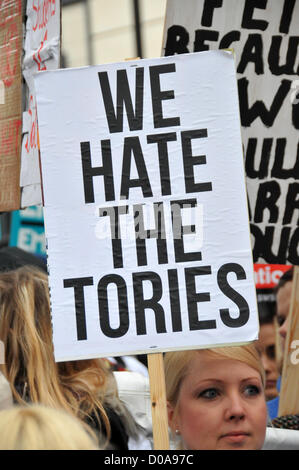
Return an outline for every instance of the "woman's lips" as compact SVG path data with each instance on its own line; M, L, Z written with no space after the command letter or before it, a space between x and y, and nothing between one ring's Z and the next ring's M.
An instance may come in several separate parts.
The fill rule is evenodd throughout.
M241 431L233 431L223 435L222 438L233 443L239 443L244 441L249 435L249 433Z

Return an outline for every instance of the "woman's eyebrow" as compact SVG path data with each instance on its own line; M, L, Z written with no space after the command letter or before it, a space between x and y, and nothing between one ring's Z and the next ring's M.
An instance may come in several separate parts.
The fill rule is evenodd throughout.
M227 382L227 380L218 379L213 377L207 377L209 378L201 379L194 384L197 386L201 385L207 382L212 382L221 384ZM253 380L260 381L259 377L254 376L250 376L240 380L241 383Z
M242 382L244 382L250 380L255 380L259 381L262 379L259 377L253 376L255 377L250 376L250 377L242 379L241 383Z
M198 382L197 383L198 385L206 382L210 382L223 383L223 380L214 378L215 377L211 377L211 378L202 379Z

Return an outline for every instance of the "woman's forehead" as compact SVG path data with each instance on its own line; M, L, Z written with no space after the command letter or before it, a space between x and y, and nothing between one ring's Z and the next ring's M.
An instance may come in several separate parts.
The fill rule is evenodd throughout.
M247 378L245 377L260 377L259 372L248 364L236 359L215 355L208 351L197 351L190 361L187 368L185 376L183 380L189 379L196 380L200 379L205 380L209 378L224 380L228 380L233 373L234 380L239 377L241 381Z

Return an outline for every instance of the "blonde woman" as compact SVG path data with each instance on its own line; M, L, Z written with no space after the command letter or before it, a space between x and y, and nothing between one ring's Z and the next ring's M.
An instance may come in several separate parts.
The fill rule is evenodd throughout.
M40 405L29 405L27 406L16 406L6 410L0 411L0 450L94 450L98 449L97 439L95 434L86 426L84 427L81 421L63 410L57 410Z
M49 407L63 409L91 425L98 430L100 435L105 435L113 448L126 450L128 446L128 429L132 430L135 425L132 421L128 427L126 419L120 419L120 414L126 414L117 397L116 389L111 390L111 377L107 368L107 361L99 359L55 363L53 350L49 292L47 275L36 268L28 266L24 266L9 272L0 274L0 340L4 343L5 355L5 363L0 368L10 384L15 402L22 405L29 402L42 404Z
M264 372L259 356L253 344L248 346L230 347L166 353L165 358L165 371L166 391L168 403L168 415L170 428L180 441L179 448L195 450L237 449L256 450L262 448L265 438L267 419L267 411L264 390Z

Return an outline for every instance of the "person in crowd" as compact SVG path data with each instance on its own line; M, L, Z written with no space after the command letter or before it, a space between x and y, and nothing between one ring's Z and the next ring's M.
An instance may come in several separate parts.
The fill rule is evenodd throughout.
M42 405L33 404L25 406L15 406L5 410L0 411L0 450L99 450L97 437L90 427L83 425L82 421L66 412L65 411L46 407Z
M267 410L264 391L265 376L261 361L254 344L244 346L232 347L225 347L201 350L170 352L165 354L165 377L169 425L173 433L179 437L179 448L190 450L232 450L239 449L254 450L261 449L265 439L267 420Z
M15 403L23 405L28 402L41 404L54 408L61 408L86 422L97 430L100 436L105 436L111 447L115 449L124 450L128 449L129 432L137 438L139 430L127 411L118 398L112 374L107 367L107 361L99 359L63 362L55 363L52 339L52 329L50 311L50 302L47 275L37 268L29 266L25 266L0 274L0 340L4 343L5 353L5 363L1 367L3 373L10 385Z
M276 316L279 327L279 333L281 340L281 344L282 352L284 352L285 347L285 343L288 327L288 316L290 307L292 287L293 273L293 267L292 267L282 275L277 285L276 290Z
M276 319L278 326L278 330L280 341L280 346L281 352L283 357L285 345L285 341L288 327L288 321L287 319L289 311L290 305L292 287L293 271L293 267L292 267L283 274L279 280L277 285L275 289L276 299ZM269 416L272 420L278 417L279 404L279 393L278 396L268 401L267 404ZM281 379L281 374L277 381L277 386L278 392L280 391ZM282 362L278 364L280 375L282 372Z
M282 275L276 287L276 318L279 328L278 332L280 337L282 355L284 355L285 349L285 343L288 329L290 304L291 304L292 285L294 270L293 266ZM296 413L283 416L278 416L279 410L279 394L277 397L267 402L269 415L272 421L272 425L277 428L299 430L299 409ZM278 378L277 385L278 390L280 390L280 385L281 377ZM282 363L279 366L280 373L282 373Z
M266 400L270 400L278 396L278 391L276 386L279 375L279 371L276 353L276 329L274 321L275 315L275 311L268 302L258 302L258 309L260 326L259 337L255 344L260 355L266 376L265 392Z

